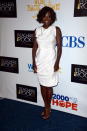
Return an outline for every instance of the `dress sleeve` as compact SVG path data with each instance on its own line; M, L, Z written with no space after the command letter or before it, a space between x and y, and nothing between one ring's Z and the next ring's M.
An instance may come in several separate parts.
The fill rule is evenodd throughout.
M39 27L40 28L36 28L35 32L36 36L36 38L40 36L41 34L41 28Z

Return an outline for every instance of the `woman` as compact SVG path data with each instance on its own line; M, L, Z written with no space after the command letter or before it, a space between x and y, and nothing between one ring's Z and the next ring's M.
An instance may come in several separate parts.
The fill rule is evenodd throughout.
M42 97L43 97L44 105L45 106L44 110L41 114L42 118L46 120L47 119L50 117L51 109L51 100L53 92L53 87L55 87L58 83L58 77L59 63L62 51L62 38L61 31L59 27L56 27L52 25L55 21L56 19L56 15L53 9L49 7L45 6L38 12L37 16L37 20L38 22L44 24L40 27L39 27L35 30L35 34L34 45L32 50L33 66L34 73L37 73L38 79L40 84ZM57 51L56 49L57 47Z

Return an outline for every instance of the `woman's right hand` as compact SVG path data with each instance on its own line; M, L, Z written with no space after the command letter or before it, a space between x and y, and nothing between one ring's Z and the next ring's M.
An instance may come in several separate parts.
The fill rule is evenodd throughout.
M34 62L33 67L34 73L37 73L37 67L35 63Z

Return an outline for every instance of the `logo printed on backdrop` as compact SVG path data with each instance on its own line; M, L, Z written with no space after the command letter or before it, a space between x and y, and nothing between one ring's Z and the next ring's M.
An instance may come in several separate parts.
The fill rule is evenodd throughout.
M58 10L60 10L60 0L32 0L32 3L29 3L27 6L27 11L30 11L28 12L33 11L39 11L42 7L47 6L51 7L52 8L57 11ZM34 18L37 16L32 16Z
M83 36L75 37L77 36L63 36L62 39L62 46L64 47L77 48L82 48L86 46L85 37Z
M77 98L70 97L58 94L53 94L52 98L51 103L53 106L57 106L60 107L65 108L76 111L78 110L77 107L78 106L77 102L78 102Z
M15 46L18 47L25 47L32 48L33 46L34 35L34 31L27 31L19 30L15 30ZM63 47L76 48L82 48L86 46L85 37L83 36L77 36L79 37L75 36L63 36L62 39L62 45Z
M0 56L0 71L10 72L15 73L19 73L18 62L18 58L8 57Z
M28 70L29 72L33 72L33 64L28 64Z
M78 65L72 64L71 75L71 82L82 83L83 84L87 84L87 65Z
M77 17L83 16L87 16L87 0L75 0L74 11L74 16Z
M25 47L32 48L33 46L34 35L34 31L18 30L15 30L15 46L18 47Z
M16 10L16 0L0 0L0 17L17 17Z
M29 101L33 102L37 102L37 89L38 88L29 86L18 84L16 84L17 98Z

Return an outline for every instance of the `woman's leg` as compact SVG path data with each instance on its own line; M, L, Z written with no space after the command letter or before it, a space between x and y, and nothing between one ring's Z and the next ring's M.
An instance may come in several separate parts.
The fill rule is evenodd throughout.
M46 89L46 93L47 103L47 107L51 109L51 101L53 92L53 88L51 87L47 87Z
M49 118L50 117L51 109L51 101L53 92L53 88L51 87L46 87L46 102L47 104L46 105L44 114L43 119L45 119L45 120Z
M41 85L40 84L41 89L41 93L44 103L45 108L47 106L47 102L46 91L46 87L45 87Z
M51 87L45 87L41 85L41 92L44 103L45 107L45 109L43 113L42 111L43 119L45 119L49 118L51 110L51 100L53 92L53 88Z

